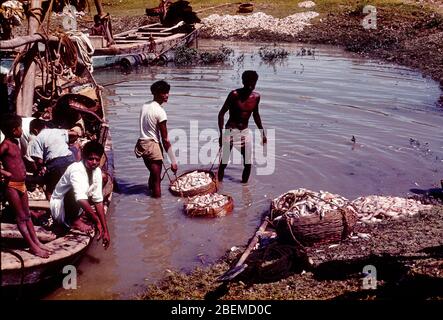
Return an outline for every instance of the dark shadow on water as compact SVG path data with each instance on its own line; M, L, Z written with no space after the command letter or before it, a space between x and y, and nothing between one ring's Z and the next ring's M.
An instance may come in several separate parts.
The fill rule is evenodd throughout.
M129 195L136 195L140 194L145 195L150 195L150 192L148 188L147 184L142 184L138 185L125 181L117 179L116 180L114 186L114 192L118 194Z
M410 189L409 191L415 194L426 195L436 197L440 197L440 199L443 195L443 189L441 188L422 189L418 189L412 188L414 189Z
M415 194L410 198L421 201L424 204L443 204L443 190L442 188L420 189L416 189L415 188L408 190L411 192Z

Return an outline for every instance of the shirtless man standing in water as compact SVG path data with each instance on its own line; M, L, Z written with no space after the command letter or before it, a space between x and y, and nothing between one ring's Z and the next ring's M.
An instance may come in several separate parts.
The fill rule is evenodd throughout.
M267 143L267 139L262 124L259 110L260 94L254 91L258 78L258 74L254 71L248 70L243 72L242 77L243 87L230 92L225 102L218 115L218 125L220 134L219 145L222 150L222 159L218 173L218 180L222 182L224 175L224 171L227 166L232 148L234 146L239 147L242 155L244 167L242 175L242 183L247 183L251 172L251 134L248 127L248 123L252 113L254 122L261 131L263 144ZM225 130L223 133L224 115L229 110L229 118L225 126Z

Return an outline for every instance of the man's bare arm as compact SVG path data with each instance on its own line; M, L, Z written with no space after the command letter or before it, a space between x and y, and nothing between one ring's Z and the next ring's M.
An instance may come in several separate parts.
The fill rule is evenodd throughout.
M10 172L2 169L0 169L0 176L4 176L6 178L10 178L12 175Z
M104 209L103 202L98 202L100 203L95 203L96 212L103 228L102 233L99 234L98 239L102 238L103 245L106 250L109 246L110 242L110 237L107 225L106 219L104 213Z
M86 199L81 199L77 201L80 206L85 212L87 214L93 219L95 224L99 230L100 232L102 229L102 225L97 213L95 212L89 203L90 202Z
M162 140L162 144L165 150L168 154L169 158L171 162L171 168L175 173L177 170L177 165L176 161L175 156L172 150L170 141L168 137L168 132L166 122L167 124L167 120L166 120L159 123L159 127Z
M254 121L257 126L261 131L262 136L262 140L263 144L267 143L267 140L265 132L262 124L261 117L259 113L259 106L260 98L258 98L256 107L254 108L253 113L253 117Z
M229 109L229 106L231 102L232 91L226 99L218 115L218 125L220 136L221 138L222 136L224 124L224 116Z

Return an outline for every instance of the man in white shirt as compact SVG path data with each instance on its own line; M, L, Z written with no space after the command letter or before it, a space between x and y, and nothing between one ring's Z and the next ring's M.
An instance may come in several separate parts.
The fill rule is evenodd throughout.
M146 166L150 173L148 186L152 193L153 197L157 198L161 197L161 190L160 186L161 178L161 174L163 163L163 151L159 140L161 140L163 147L168 153L171 163L171 168L174 173L178 170L174 154L171 147L171 144L168 138L167 124L167 116L162 104L168 101L170 86L166 81L161 80L156 82L151 85L151 91L153 95L153 101L143 105L140 114L139 122L140 130L140 136L135 147L134 151L137 157L142 157Z
M72 164L68 167L54 189L50 202L51 215L56 223L85 232L93 231L91 226L82 221L81 215L89 216L93 221L98 230L98 237L103 239L103 246L107 248L110 242L110 238L106 221L104 214L102 184L102 173L99 167L100 160L104 152L103 146L99 143L95 141L90 141L84 145L82 152L83 160ZM91 205L95 207L94 211Z

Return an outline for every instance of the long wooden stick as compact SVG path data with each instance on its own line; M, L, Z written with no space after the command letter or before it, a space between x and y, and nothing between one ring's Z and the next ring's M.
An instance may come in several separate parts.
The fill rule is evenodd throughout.
M0 41L0 50L7 49L12 49L20 47L29 43L40 41L44 41L44 37L42 35L38 34L33 34L35 35L23 36L8 40L4 40ZM54 36L50 36L47 38L51 41L58 41L58 38Z
M247 268L247 264L244 263L258 242L261 234L264 232L268 224L269 220L267 218L261 225L249 243L248 246L236 264L221 276L218 279L218 281L226 282L232 280L240 274Z
M218 8L226 6L235 5L241 4L241 2L237 2L235 3L228 3L222 4L215 6L210 7L201 9L196 11L196 13L200 13L205 11Z
M16 107L16 111L18 115L23 116L30 117L32 113L32 110L34 98L35 81L36 67L36 63L32 62L25 76L23 83L21 94L21 100L19 99ZM28 22L28 34L31 36L35 34L38 30L40 22L37 17L33 15L29 15ZM41 9L42 0L32 0L30 5L31 9Z
M251 240L248 246L234 267L238 267L242 265L246 260L257 243L260 237L260 236L265 230L269 222L269 220L267 219L263 221L263 222L259 228L256 232L254 236Z

